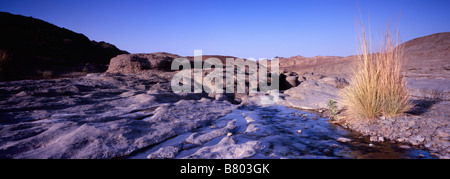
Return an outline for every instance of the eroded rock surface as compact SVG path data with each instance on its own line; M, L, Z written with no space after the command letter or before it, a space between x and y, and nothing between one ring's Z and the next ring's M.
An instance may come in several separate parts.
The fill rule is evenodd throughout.
M344 87L348 85L348 83L345 79L336 77L329 77L319 76L317 80L315 80L312 78L303 82L298 86L285 91L284 94L286 94L286 101L290 106L301 109L312 110L319 110L328 108L327 104L330 99L336 101L340 99L339 95L339 91ZM338 105L338 110L342 109L342 106Z
M92 74L82 78L34 81L30 80L0 83L1 98L0 103L0 158L114 158L126 156L138 150L161 142L169 138L205 125L213 120L225 115L236 107L227 101L219 101L201 100L201 96L195 95L177 95L164 90L169 87L166 81L157 76L147 76L143 77L122 75ZM151 89L156 85L158 89Z
M388 143L373 143L367 138L362 138L357 135L330 123L325 119L314 114L298 111L300 110L275 105L251 106L243 106L203 127L190 131L181 134L149 148L145 151L131 156L129 158L174 159L182 158L195 159L201 158L210 159L241 159L245 158L270 159L288 158L292 159L315 158L418 158L417 154L432 158L428 153L411 147L404 149L399 145Z
M386 139L401 143L405 143L417 146L424 146L435 156L442 158L450 158L450 120L449 122L450 116L445 111L450 107L450 103L447 101L441 101L428 106L425 111L420 111L421 115L405 115L392 118L387 118L375 120L359 119L341 119L343 123L353 130L365 135L370 136L375 141L382 142Z
M180 56L173 54L162 52L157 53L141 54L127 54L119 55L111 59L110 64L108 68L107 73L133 74L145 73L151 70L156 70L171 71L171 65L173 60L180 57Z

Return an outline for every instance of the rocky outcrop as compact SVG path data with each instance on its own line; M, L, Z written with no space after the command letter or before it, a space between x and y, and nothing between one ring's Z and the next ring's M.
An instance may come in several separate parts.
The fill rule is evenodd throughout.
M30 17L0 12L0 19L2 26L0 30L0 80L6 80L51 78L70 75L79 76L94 72L104 72L110 59L120 54L127 53L106 42L98 42L92 41L82 34L76 33L67 29L58 27L54 25L44 21Z
M327 77L319 75L313 75L309 74L302 77L302 78L307 80L303 82L298 86L285 91L284 94L287 95L285 99L288 105L297 108L309 110L315 110L328 109L327 103L330 99L336 101L340 99L339 95L339 91L349 83L345 79L336 77ZM342 109L342 105L338 105L338 110Z
M117 56L111 59L108 69L106 72L109 73L132 74L138 74L143 73L154 70L171 71L171 65L173 60L180 57L180 56L173 54L162 52L157 53L141 54L125 54Z
M182 94L178 95L171 93L169 83L156 76L150 76L98 74L90 74L82 78L47 80L36 81L29 80L0 83L0 126L0 158L115 158L127 156L138 150L154 145L185 132L191 131L231 112L237 107L226 101L217 101L205 100L195 94Z

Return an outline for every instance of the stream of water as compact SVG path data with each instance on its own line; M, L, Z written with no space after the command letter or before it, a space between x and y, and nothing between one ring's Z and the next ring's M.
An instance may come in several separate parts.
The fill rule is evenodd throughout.
M216 147L209 151L220 151L219 144L227 135L223 135L215 138L200 145L187 147L186 139L194 133L208 134L217 129L223 128L231 121L235 120L235 127L228 135L232 135L237 144L234 145L246 144L251 141L257 141L259 145L258 151L245 158L260 159L316 159L329 158L333 159L338 158L351 159L355 158L374 159L380 158L385 159L433 158L427 151L419 148L412 147L409 149L404 149L399 146L403 145L387 141L380 143L370 142L369 138L360 135L345 129L337 125L329 123L327 118L323 118L311 113L281 106L271 106L267 107L253 106L242 106L231 113L219 119L214 121L209 125L190 132L179 135L132 156L129 158L143 158L163 147L172 146L180 147L180 151L176 153L175 158L192 158L193 155L202 158L202 155L194 155L204 148L208 148ZM350 140L345 142L339 141L340 138ZM213 156L221 156L220 152Z

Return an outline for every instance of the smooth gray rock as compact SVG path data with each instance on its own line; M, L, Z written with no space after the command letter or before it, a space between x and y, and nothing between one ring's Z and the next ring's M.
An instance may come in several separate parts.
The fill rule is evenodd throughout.
M237 108L227 101L212 101L192 99L189 94L182 96L165 91L164 87L157 91L147 92L139 88L137 84L147 84L150 89L153 84L149 83L156 80L162 84L168 84L163 79L159 78L119 75L101 74L103 75L94 74L81 78L32 81L30 80L0 83L1 98L0 103L0 158L114 158L126 156L137 150L159 143L169 138L205 125Z
M322 81L306 81L299 85L298 87L292 88L283 93L289 96L286 97L286 101L290 106L302 109L313 110L326 109L328 108L327 104L330 99L338 101L339 97L338 94L340 89L334 86L327 83L323 83ZM337 103L338 110L342 109L342 106Z
M193 154L185 158L196 158L219 159L242 159L254 156L258 151L262 149L260 142L256 141L249 141L241 144L237 144L233 136L225 136L218 144L211 146L203 147Z

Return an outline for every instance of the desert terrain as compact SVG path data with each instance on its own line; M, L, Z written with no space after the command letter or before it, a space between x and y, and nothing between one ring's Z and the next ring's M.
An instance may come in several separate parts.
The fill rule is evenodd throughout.
M450 68L449 64L450 32L432 34L414 39L403 43L407 59L402 69L414 108L405 114L390 118L383 117L369 122L349 120L339 114L345 113L345 108L337 103L338 117L331 119L328 100L340 101L339 92L350 83L355 57L319 56L310 58L299 56L280 58L280 98L274 103L265 103L268 94L260 93L243 95L214 93L174 93L171 88L171 79L180 71L171 69L172 61L182 56L168 52L130 54L108 43L91 41L83 35L53 25L37 19L2 13L2 19L11 19L9 28L1 28L0 35L14 40L0 41L1 70L0 95L0 158L76 159L80 158L97 159L127 158L152 159L220 159L224 158L239 159L251 158L256 159L351 158L450 158L450 118L449 113L450 101ZM202 61L213 56L223 61L232 56L204 55ZM36 35L34 30L16 30L21 29L39 29L41 33ZM46 43L45 49L36 49ZM24 28L23 24L35 24ZM187 56L190 61L194 56ZM18 40L15 36L23 37Z

